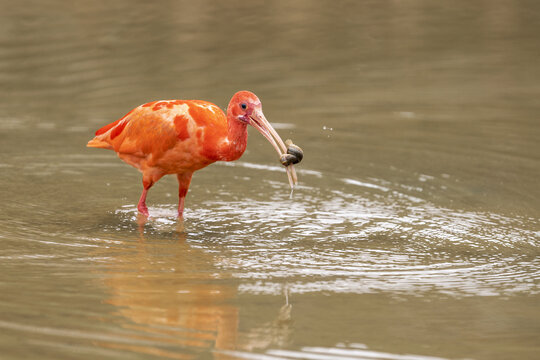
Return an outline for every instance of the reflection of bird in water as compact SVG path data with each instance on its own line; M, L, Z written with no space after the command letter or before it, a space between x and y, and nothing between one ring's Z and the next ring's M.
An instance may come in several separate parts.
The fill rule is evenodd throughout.
M146 239L144 235L145 219L142 215L139 219L140 238L138 242L119 240L119 246L107 248L106 256L111 258L106 270L104 284L111 296L104 302L115 306L117 314L122 316L121 326L135 332L142 345L110 343L101 343L105 347L157 355L165 357L183 359L196 358L201 352L212 351L215 358L226 357L227 350L249 350L283 342L280 338L289 337L290 304L284 304L278 320L239 335L239 310L237 304L237 284L230 274L217 267L218 258L214 255L189 245L186 240L186 234L182 228L182 221L178 225L180 229L173 237L164 241L161 233L159 239ZM146 343L149 341L155 342L155 346Z
M234 349L238 330L238 308L233 303L237 295L237 289L228 274L215 268L215 260L213 255L190 246L186 241L186 235L182 230L168 240L146 239L142 230L139 242L121 241L121 246L107 249L107 253L112 259L108 265L104 282L110 293L106 302L115 306L119 315L128 320L122 326L144 334L142 340L156 340L158 345L134 348L130 345L109 344L113 347L174 358L191 358L195 351L218 349ZM186 349L185 353L167 350L168 347L181 348ZM140 222L140 228L144 228L144 223Z

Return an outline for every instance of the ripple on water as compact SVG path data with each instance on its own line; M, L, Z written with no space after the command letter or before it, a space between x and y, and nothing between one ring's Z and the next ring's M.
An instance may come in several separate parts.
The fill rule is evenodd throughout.
M445 358L437 357L407 354L405 355L377 351L368 349L366 345L353 343L348 345L339 344L335 347L303 347L298 350L268 349L264 354L249 353L240 351L233 351L225 350L217 352L241 359L266 360L283 359L298 359L321 360L329 360L333 359L340 360L371 360L375 359L396 360L445 360Z
M451 296L484 295L499 295L525 291L532 293L538 293L540 260L534 255L538 253L538 235L529 224L535 219L505 217L497 214L460 211L438 207L429 202L361 180L343 179L346 185L344 189L321 192L319 187L301 186L292 200L281 194L277 201L264 200L249 194L240 201L213 200L188 205L185 222L189 240L193 247L219 249L218 265L243 280L239 288L242 292L280 294L284 281L295 293L314 292L368 293L387 292L418 295L432 291ZM175 222L175 206L152 207L150 211L154 216L149 225L157 231L170 228ZM116 211L122 222L135 220L136 208L132 205ZM358 193L359 185L371 192Z

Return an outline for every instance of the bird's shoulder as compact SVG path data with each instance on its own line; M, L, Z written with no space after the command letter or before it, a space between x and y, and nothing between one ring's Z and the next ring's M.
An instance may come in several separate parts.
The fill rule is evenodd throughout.
M225 113L216 105L208 101L196 100L158 100L141 105L134 110L131 117L135 119L143 119L152 122L163 122L172 125L193 120L198 127L204 127L211 126L213 127L226 125L227 122Z

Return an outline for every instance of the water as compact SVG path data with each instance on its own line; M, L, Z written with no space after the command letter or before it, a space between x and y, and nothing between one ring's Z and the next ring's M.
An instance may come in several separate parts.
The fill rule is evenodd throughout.
M539 43L540 24L536 2L345 1L248 3L240 2L89 2L31 1L16 5L3 1L0 29L0 243L0 357L7 359L279 359L535 359L539 352L540 206ZM225 107L235 90L250 89L262 99L265 113L284 138L293 138L307 154L298 169L301 183L290 199L286 176L267 140L251 129L246 154L238 162L213 165L194 174L183 223L175 220L177 186L175 177L165 177L149 192L150 221L139 218L135 206L141 191L140 175L109 152L84 147L96 129L119 118L136 105L156 99L201 98Z

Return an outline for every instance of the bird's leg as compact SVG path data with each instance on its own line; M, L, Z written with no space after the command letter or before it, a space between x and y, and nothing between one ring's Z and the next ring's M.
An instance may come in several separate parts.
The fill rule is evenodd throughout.
M183 217L184 205L185 198L187 194L190 183L192 177L192 173L183 173L181 174L177 174L177 177L179 185L179 197L178 212L178 216L179 218Z
M147 217L149 216L148 207L147 209L146 203L146 199L148 191L150 188L154 183L154 182L151 177L149 177L143 176L143 190L137 206L138 211Z
M143 172L143 191L139 200L138 206L137 207L139 211L144 215L148 217L149 215L148 209L146 205L146 199L148 191L164 174L160 173L153 171L155 172Z

